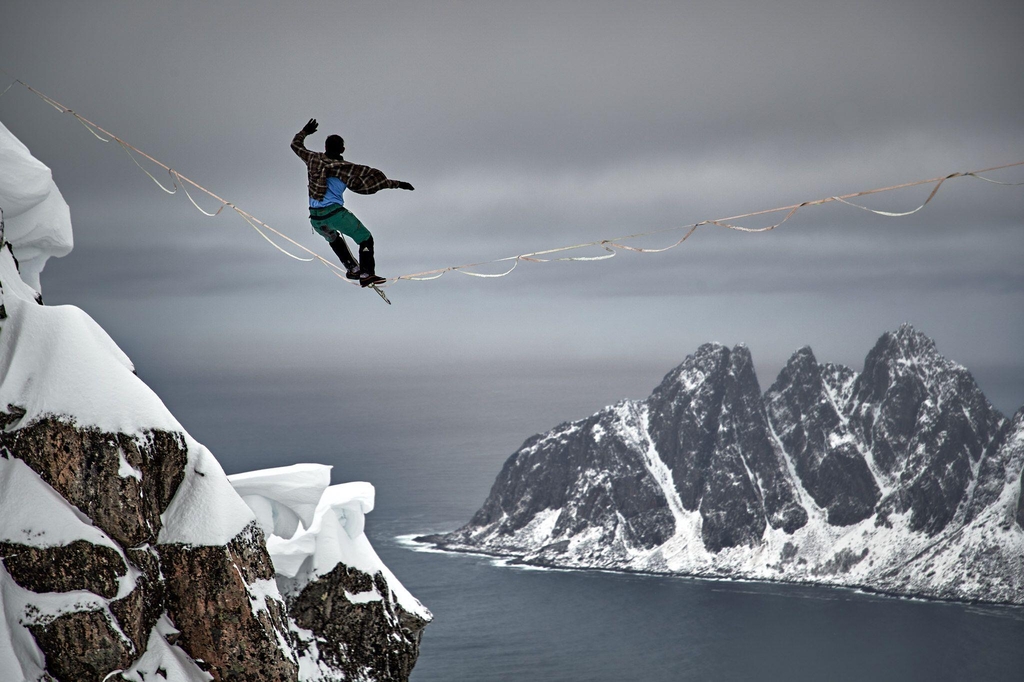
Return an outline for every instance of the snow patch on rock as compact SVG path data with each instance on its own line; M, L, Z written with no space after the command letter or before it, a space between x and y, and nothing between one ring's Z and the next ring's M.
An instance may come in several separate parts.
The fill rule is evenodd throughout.
M214 678L200 669L192 659L179 647L169 644L167 638L178 634L165 613L150 633L146 651L129 669L121 673L122 678L135 682L149 682L153 680L161 680L161 682L209 682Z
M7 541L42 548L65 545L78 540L112 548L119 551L117 545L102 531L94 526L86 515L70 504L25 463L18 459L0 456L0 542Z
M161 544L184 544L197 546L226 545L255 519L252 511L235 492L228 480L220 464L206 447L187 436L189 456L185 477L161 518L162 526L158 539Z

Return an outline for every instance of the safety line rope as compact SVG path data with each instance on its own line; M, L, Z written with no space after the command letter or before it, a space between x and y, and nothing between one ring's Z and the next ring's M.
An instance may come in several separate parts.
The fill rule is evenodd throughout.
M610 259L622 250L640 253L661 253L679 246L693 235L699 227L710 225L748 233L760 233L773 230L788 221L802 208L838 202L885 217L904 217L918 212L931 202L945 181L960 177L971 177L1001 186L1022 186L1024 182L1004 182L985 177L981 174L1024 165L1024 161L967 172L955 172L944 176L808 201L790 205L676 226L483 261L439 268L390 278L386 282L435 280L451 271L474 277L495 278L511 275L521 261L539 263L565 261L590 262ZM70 114L94 136L103 142L116 141L137 166L167 194L175 194L180 187L194 207L206 216L215 217L227 207L234 211L262 237L278 250L292 258L304 262L319 261L342 281L355 284L344 277L345 270L247 212L118 137L0 68L2 72L15 79L1 94L0 98L17 82L60 112ZM855 198L928 184L935 184L924 202L912 210L901 212L882 211L849 201ZM667 246L659 248L643 248L620 243L626 241L686 229L682 237ZM169 172L174 189L168 189L140 163L132 151ZM738 225L733 221L784 212L785 216L777 222L764 227L754 228ZM187 189L187 184L220 202L220 207L212 213L201 208ZM608 254L597 256L551 256L571 251L595 247L604 249ZM294 254L269 237L267 231L274 234L310 256L306 258ZM508 269L498 273L481 273L473 270L488 265L509 263Z
M751 233L759 233L773 230L789 220L802 208L836 201L883 216L892 217L906 216L918 212L933 199L945 181L959 177L971 177L1006 186L1018 186L1024 183L1005 183L981 176L980 174L1024 165L1024 161L967 172L958 172L938 177L804 202L796 204L746 213L723 218L706 220L695 223L578 244L491 260L437 269L395 277L390 281L406 280L419 281L437 279L448 272L455 271L474 276L486 276L468 270L491 264L526 261L534 262L603 260L612 256L543 258L539 256L592 247L625 250L641 253L660 253L679 246L695 233L698 228L705 225L713 225L733 230ZM933 183L935 186L922 204L912 210L904 212L891 212L878 210L848 201L853 198ZM670 245L660 248L643 248L626 245L623 241L680 230L687 230L682 237ZM753 228L737 225L732 221L786 211L781 220L765 227ZM508 275L515 265L506 272L487 276L498 277Z
M352 283L344 277L345 269L333 263L244 210L223 198L134 146L55 100L42 93L18 78L14 78L14 82L8 88L18 83L60 112L70 114L77 120L95 137L103 142L115 141L141 170L161 189L168 194L175 194L180 187L193 205L203 214L210 217L217 216L226 206L234 211L262 237L278 250L293 259L305 262L320 261L337 277L347 283ZM169 189L144 167L132 152L141 156L167 171L171 179L173 188ZM220 203L218 210L212 213L201 208L188 191L187 184L206 194ZM306 258L294 254L270 238L264 230L274 234L310 256ZM100 133L107 135L105 139Z

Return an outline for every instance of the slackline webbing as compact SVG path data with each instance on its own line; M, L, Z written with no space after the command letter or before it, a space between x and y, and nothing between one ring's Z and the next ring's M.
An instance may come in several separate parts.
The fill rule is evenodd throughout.
M802 208L838 202L885 217L904 217L918 212L931 202L945 182L954 178L969 177L1003 186L1022 186L1024 182L1005 182L986 177L982 174L1024 165L1023 161L966 172L955 172L942 176L814 200L694 223L548 249L391 277L383 286L400 281L427 281L437 279L450 271L481 278L498 278L511 274L521 262L539 263L565 261L586 262L607 260L623 250L638 253L661 253L679 246L703 226L710 225L748 233L761 233L773 230L788 221ZM0 68L14 80L0 94L0 98L15 84L21 85L58 111L72 115L95 137L103 142L115 141L136 165L166 193L175 194L180 188L193 206L206 216L215 218L226 207L235 212L261 236L279 251L296 260L307 262L317 261L328 267L332 274L348 284L359 284L345 278L345 270L249 213L101 127ZM922 185L934 185L924 202L912 210L896 212L878 210L850 201L856 198ZM678 240L661 248L645 248L627 245L622 242L672 232L684 232ZM751 228L735 224L737 220L784 212L782 219L768 226ZM169 189L142 165L136 155L142 157L168 172L172 185ZM216 211L210 212L200 207L188 189L189 185L220 203ZM608 252L597 256L554 256L561 253L595 247ZM309 257L296 255L273 240L267 232L278 236ZM503 266L505 271L495 273L475 272L476 268L496 264Z

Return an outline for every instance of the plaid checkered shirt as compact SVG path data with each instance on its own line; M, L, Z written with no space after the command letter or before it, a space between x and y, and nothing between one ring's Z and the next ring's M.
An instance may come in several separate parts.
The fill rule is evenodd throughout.
M328 158L324 153L311 151L305 148L304 140L309 134L300 130L294 137L291 143L291 148L306 164L308 171L308 193L311 198L322 200L327 192L327 177L339 177L348 189L359 194L373 194L382 189L397 188L399 181L388 179L382 171L363 165L354 164L341 159Z

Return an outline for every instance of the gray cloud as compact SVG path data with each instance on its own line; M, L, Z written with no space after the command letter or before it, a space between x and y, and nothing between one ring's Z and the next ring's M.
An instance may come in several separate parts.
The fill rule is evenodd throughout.
M0 65L328 258L331 251L306 223L303 168L286 144L309 115L322 121L314 146L335 130L347 139L349 157L415 183L418 191L351 198L350 205L375 234L383 274L405 273L676 225L1024 159L1023 7L1017 2L651 2L204 3L40 2L5 7ZM968 367L1022 367L1024 192L967 179L948 182L931 206L909 219L884 219L836 204L807 209L772 234L743 236L706 227L680 248L658 256L623 255L599 264L525 264L506 280L477 280L451 273L438 282L395 286L390 310L372 295L339 284L320 266L299 264L278 254L235 215L205 219L180 195L168 199L112 144L102 145L75 123L16 86L0 100L0 119L49 166L72 208L77 249L42 275L48 302L79 304L100 320L140 365L160 373L214 366L318 365L317 343L343 344L355 328L380 340L366 372L403 362L444 364L458 360L599 362L617 358L668 369L702 341L747 342L769 377L796 347L811 343L821 358L857 364L876 336L904 321L913 321ZM910 209L926 197L927 187L862 199L884 210ZM1002 407L1024 400L1024 380L1000 381ZM655 247L670 242L667 234L636 242ZM996 177L1024 181L1017 168Z

